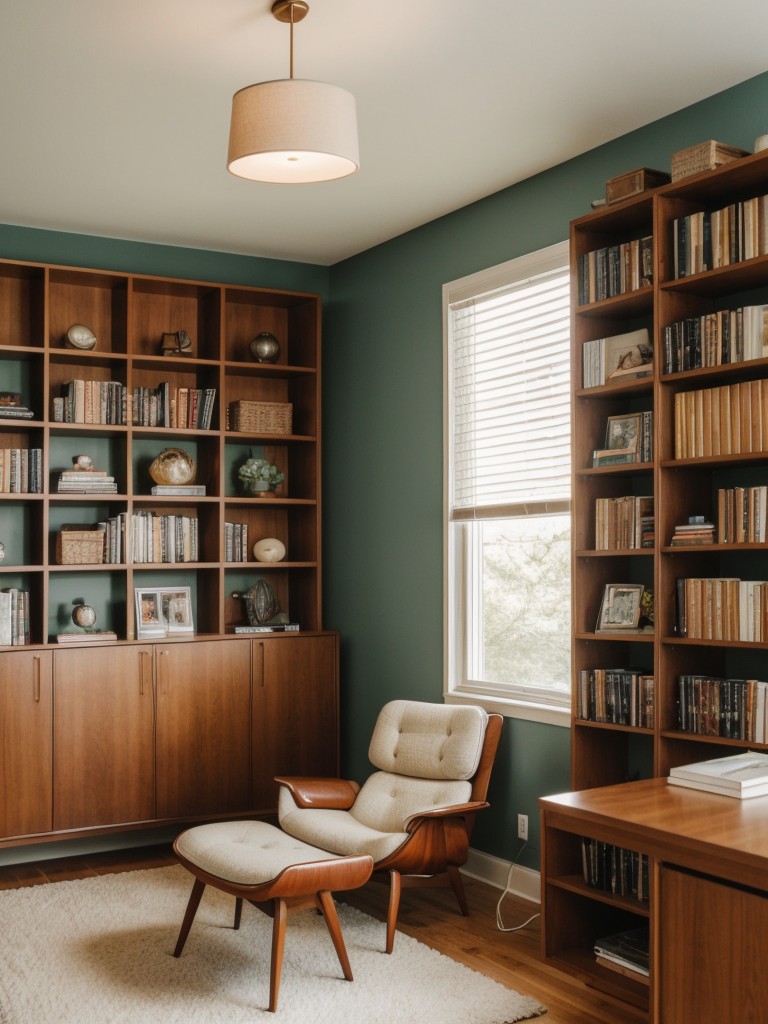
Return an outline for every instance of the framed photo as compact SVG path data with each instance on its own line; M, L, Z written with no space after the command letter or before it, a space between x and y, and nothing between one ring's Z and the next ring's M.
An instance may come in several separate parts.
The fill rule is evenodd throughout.
M597 626L597 631L624 631L638 629L641 613L641 601L644 589L643 584L606 584L600 610Z
M190 587L176 587L174 588L145 588L135 590L136 620L137 639L161 638L169 635L194 632Z
M640 440L642 425L642 417L640 413L634 413L623 415L609 416L607 420L605 443L605 449L625 452L638 451L640 444Z
M177 587L158 589L161 616L165 625L167 634L186 633L194 632L190 591L190 587Z

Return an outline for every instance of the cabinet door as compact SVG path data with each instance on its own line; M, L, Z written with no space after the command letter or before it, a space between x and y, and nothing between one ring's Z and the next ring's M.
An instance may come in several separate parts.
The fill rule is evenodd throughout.
M154 818L153 732L154 718L151 647L102 647L54 651L54 828L58 830L150 820Z
M277 787L273 780L279 774L322 776L338 776L338 639L336 635L262 639L253 641L254 682L253 721L253 805L256 810L274 810L277 803Z
M50 832L52 821L51 751L51 651L35 652L7 652L0 655L0 838Z
M157 817L162 818L207 816L248 811L250 804L250 711L251 689L250 640L166 644L156 647L157 696Z

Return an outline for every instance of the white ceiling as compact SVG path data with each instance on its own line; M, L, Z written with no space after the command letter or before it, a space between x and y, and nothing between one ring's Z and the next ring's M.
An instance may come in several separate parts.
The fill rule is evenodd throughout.
M288 77L289 28L270 16L271 0L4 0L0 8L0 222L249 254L329 265L494 192L767 69L768 7L764 0L419 0L311 0L309 16L295 28L295 76L334 82L357 97L361 161L359 173L332 183L287 186L250 183L229 175L225 167L231 95L251 82Z

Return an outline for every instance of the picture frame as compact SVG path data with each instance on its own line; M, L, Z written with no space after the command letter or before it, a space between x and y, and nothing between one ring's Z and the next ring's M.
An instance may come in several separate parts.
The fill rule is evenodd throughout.
M597 625L597 632L610 631L632 631L638 629L641 615L641 600L645 587L641 584L606 584L601 604Z
M642 426L642 415L638 413L622 414L607 417L604 449L626 452L637 452L639 448Z
M137 639L150 639L179 634L194 633L194 627L190 587L172 587L135 588L136 630Z

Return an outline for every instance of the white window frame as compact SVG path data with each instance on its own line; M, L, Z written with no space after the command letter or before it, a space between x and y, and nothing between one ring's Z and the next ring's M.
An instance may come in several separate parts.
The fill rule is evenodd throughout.
M467 596L469 587L478 585L476 581L465 581L458 577L466 572L469 561L465 552L450 550L452 544L460 545L470 532L456 532L456 540L452 540L450 517L451 489L450 464L450 430L449 309L452 304L561 267L569 267L569 243L565 241L497 266L445 284L442 290L443 328L443 395L444 483L443 506L444 539L443 552L444 578L444 700L448 703L473 703L508 717L570 728L571 721L570 703L543 703L541 692L518 690L513 694L508 686L485 682L481 685L464 680L457 668L466 664L465 650L467 614L461 598ZM451 602L454 592L457 596L456 606Z

